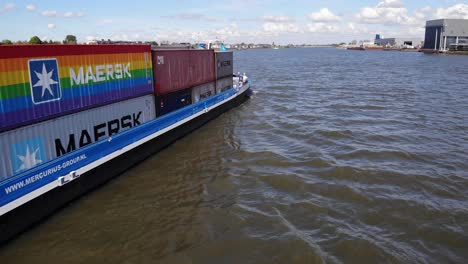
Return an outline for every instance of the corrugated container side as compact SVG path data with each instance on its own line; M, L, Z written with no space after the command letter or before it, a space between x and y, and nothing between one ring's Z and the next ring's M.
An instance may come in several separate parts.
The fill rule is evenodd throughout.
M158 96L156 98L156 114L158 117L169 113L184 107L188 105L192 104L191 90L190 88L175 92L164 95Z
M150 45L34 45L8 46L0 46L0 132L64 115L152 93L153 89L152 63L150 54L151 50Z
M79 148L103 139L154 119L156 117L155 110L155 102L153 94L140 97L108 105L87 110L12 130L0 134L0 145L2 146L0 150L0 181L14 175Z
M212 82L208 83L196 86L192 88L192 102L195 103L210 97L216 94L216 90L215 86L216 84L215 82Z
M216 82L216 91L218 94L227 90L228 89L233 88L233 78L231 73L231 76L220 79L219 78Z
M214 51L210 50L154 50L152 54L153 58L153 66L155 85L155 94L159 95L163 95L192 87L200 84L215 81Z
M172 50L170 51L153 51L152 55L153 59L153 72L155 88L155 94L162 95L190 87L190 58L188 50Z
M233 72L233 52L215 52L216 64L216 78L218 79L229 76L232 76Z

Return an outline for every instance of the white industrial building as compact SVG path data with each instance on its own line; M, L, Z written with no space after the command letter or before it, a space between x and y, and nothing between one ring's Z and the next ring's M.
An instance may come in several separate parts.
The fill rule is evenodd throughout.
M422 43L423 43L421 38L383 38L379 39L375 39L375 45L377 45L387 47L393 47L404 48L415 47L413 48L421 47Z

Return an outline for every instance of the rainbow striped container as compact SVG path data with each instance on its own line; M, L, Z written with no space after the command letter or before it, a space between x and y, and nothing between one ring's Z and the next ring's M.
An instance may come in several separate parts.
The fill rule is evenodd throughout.
M153 93L153 78L151 58L151 47L147 45L20 45L10 46L0 46L0 132L80 111Z

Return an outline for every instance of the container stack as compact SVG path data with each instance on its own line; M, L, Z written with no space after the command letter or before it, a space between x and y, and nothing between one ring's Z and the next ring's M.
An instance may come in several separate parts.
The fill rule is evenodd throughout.
M215 52L216 68L216 92L219 93L224 92L224 91L233 87L233 52Z
M0 152L0 180L10 177L79 148L104 139L156 118L153 90L153 76L150 46L140 45L46 45L28 46L2 46L0 54L0 141L2 145Z
M161 116L186 106L204 99L215 94L215 83L214 50L153 50L153 66L155 83L156 105L156 112L157 116Z

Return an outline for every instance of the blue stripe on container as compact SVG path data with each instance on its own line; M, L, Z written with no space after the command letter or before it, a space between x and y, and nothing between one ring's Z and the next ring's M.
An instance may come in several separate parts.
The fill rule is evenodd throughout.
M80 97L81 105L77 106L76 109L88 106L93 96L98 96L107 92L118 90L122 90L131 89L135 87L141 88L145 83L149 92L153 90L152 84L148 84L148 79L145 77L138 77L140 78L135 78L91 85L87 85L75 88L62 89L62 97L59 101L55 101L48 103L40 104L43 105L49 105L60 104L62 100ZM37 107L33 103L30 95L18 97L10 98L2 101L2 113L14 112L26 108ZM116 98L107 98L111 101L118 100L118 94L115 94Z
M87 97L92 101L86 106L82 106L82 102L80 97L74 97L60 102L56 101L49 104L44 104L38 105L33 108L26 108L13 112L4 114L0 113L0 132L20 126L28 125L34 123L69 114L100 106L152 93L153 92L146 89L147 84L140 87L135 87L135 91L131 89L124 89L105 92L101 93L97 96ZM108 98L116 98L118 99L111 100ZM77 105L81 107L76 108Z

